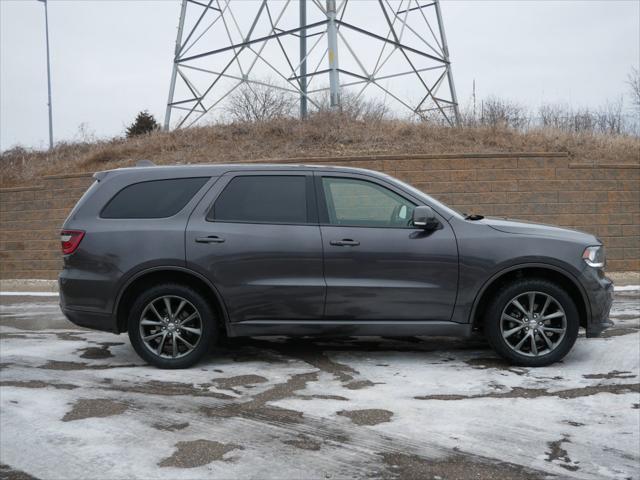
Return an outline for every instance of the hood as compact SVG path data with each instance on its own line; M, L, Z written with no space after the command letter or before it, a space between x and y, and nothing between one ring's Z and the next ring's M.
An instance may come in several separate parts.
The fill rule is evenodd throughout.
M551 237L585 244L585 246L603 243L593 235L581 231L544 224L540 224L524 221L493 217L487 217L477 223L482 223L494 229L505 233L547 237Z

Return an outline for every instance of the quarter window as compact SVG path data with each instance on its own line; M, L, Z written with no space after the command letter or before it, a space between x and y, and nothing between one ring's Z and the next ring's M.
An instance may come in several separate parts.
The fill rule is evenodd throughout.
M157 180L138 183L130 185L119 191L108 203L101 212L101 218L164 218L172 216L182 210L195 194L208 181L210 177L198 177L196 178L184 178Z
M207 216L207 220L254 223L290 223L295 224L308 222L306 184L306 176L263 175L261 176L239 176L230 181L215 202L214 206Z
M415 205L392 191L377 184L367 181L349 178L323 177L322 182L323 190L326 201L329 224L336 225L364 226L373 227L407 227L410 223Z

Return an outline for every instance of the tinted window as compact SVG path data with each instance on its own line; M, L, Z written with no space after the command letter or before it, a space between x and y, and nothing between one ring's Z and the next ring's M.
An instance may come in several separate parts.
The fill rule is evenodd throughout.
M216 201L212 210L207 217L208 220L266 223L307 223L306 177L302 176L288 176L266 175L264 176L240 176L233 179L225 188Z
M169 217L179 212L209 179L207 176L202 178L186 178L149 181L130 185L119 192L111 199L101 213L101 217L106 218L160 218Z
M322 184L327 206L329 224L342 225L382 227L405 227L409 225L415 205L392 191L375 183L361 180L344 178L323 177Z

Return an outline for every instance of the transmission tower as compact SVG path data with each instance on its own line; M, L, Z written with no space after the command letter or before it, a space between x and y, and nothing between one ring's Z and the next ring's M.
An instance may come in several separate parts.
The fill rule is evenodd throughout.
M459 120L458 106L439 0L253 0L182 0L165 121L165 129L187 127L224 111L226 101L239 89L273 88L299 99L301 117L306 117L308 109L339 108L348 101L371 100L382 102L396 115L441 121L454 126Z

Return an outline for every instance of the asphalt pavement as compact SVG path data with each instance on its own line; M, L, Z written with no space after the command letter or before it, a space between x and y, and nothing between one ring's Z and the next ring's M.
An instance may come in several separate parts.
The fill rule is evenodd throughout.
M640 286L618 291L611 316L616 325L599 339L586 339L582 334L572 352L557 365L535 369L513 367L498 358L482 339L415 338L275 339L261 338L228 340L193 369L178 371L163 371L147 366L134 354L127 337L80 329L67 322L59 311L56 297L0 296L0 479L259 478L399 478L406 479L615 478L640 478Z

